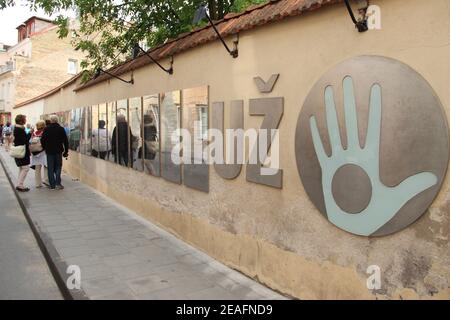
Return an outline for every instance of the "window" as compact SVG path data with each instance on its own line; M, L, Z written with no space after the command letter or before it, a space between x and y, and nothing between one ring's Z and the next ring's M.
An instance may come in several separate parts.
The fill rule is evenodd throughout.
M68 62L68 73L73 75L77 74L77 60L71 59L69 59Z

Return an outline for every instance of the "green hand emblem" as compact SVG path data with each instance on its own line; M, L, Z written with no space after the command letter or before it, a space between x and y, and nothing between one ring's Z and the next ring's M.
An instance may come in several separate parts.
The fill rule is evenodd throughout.
M439 179L432 172L424 172L409 177L395 187L387 187L380 181L379 160L382 102L381 86L375 83L371 89L368 129L365 146L361 148L359 144L356 105L352 78L348 76L343 80L345 121L348 145L347 149L343 149L341 141L332 87L328 86L325 91L326 120L332 153L330 157L326 154L320 137L316 120L313 115L310 119L310 126L314 147L322 172L322 185L326 210L329 220L337 226L349 232L360 235L368 236L372 234L393 218L398 211L411 199L425 190L435 185ZM372 196L368 205L363 211L357 214L351 214L344 211L337 205L332 193L332 184L333 178L339 168L349 164L356 165L365 171L369 178L372 186Z

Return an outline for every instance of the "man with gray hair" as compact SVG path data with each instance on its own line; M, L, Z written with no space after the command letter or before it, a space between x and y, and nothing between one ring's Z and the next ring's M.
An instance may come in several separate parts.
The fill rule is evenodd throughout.
M59 119L57 115L50 115L50 124L45 128L41 138L41 144L47 155L48 178L50 186L50 189L56 189L60 190L65 188L61 184L62 158L68 158L69 146L67 136L63 127L58 124Z

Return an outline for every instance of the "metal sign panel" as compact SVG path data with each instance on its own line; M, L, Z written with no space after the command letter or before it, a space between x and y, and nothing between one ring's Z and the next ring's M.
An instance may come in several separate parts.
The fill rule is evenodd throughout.
M338 227L352 233L367 236L383 236L399 231L417 220L428 208L440 190L448 166L449 148L448 126L442 105L431 87L422 76L405 64L389 58L374 56L359 56L342 62L319 79L306 98L297 123L295 148L298 171L308 196L322 214Z

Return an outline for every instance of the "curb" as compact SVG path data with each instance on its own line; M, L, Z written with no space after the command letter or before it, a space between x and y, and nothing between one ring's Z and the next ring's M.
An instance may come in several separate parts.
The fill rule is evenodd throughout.
M66 283L69 276L66 272L68 265L62 258L57 251L50 237L46 233L42 232L38 224L33 221L24 203L15 187L11 177L11 173L5 163L2 155L0 153L0 162L3 169L13 191L33 234L42 253L46 261L52 275L62 295L65 300L90 300L86 294L82 289L78 290L72 290L67 288Z

